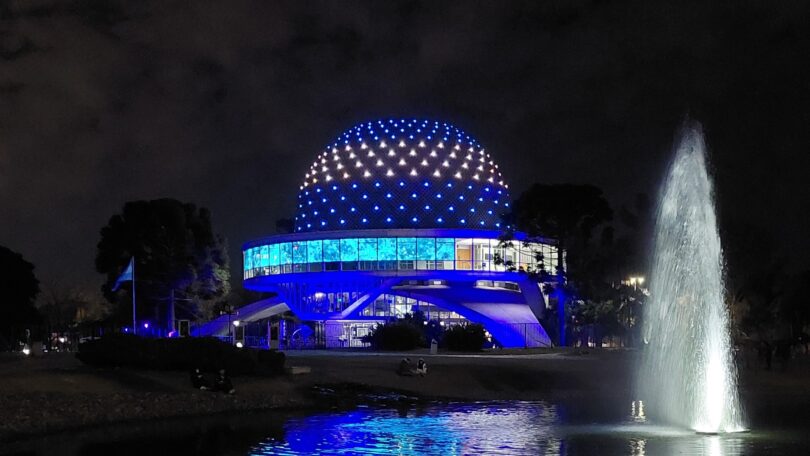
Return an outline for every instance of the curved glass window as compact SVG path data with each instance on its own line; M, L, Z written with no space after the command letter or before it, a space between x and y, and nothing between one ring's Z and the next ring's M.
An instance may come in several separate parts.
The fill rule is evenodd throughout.
M498 240L485 238L405 237L382 237L378 238L359 238L331 239L273 243L256 246L243 250L244 280L259 276L303 272L337 271L414 270L509 271L526 271L542 269L553 274L558 261L558 251L556 246L540 243L513 242L509 245L501 246Z
M323 246L322 241L318 240L313 241L307 241L307 259L308 263L321 263L323 260Z

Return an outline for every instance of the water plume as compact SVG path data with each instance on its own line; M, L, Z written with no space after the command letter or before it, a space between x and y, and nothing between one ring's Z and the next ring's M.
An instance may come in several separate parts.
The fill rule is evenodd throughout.
M638 380L639 392L652 419L682 426L704 433L736 432L744 429L737 387L736 370L732 359L728 315L724 299L723 262L713 197L713 185L707 170L706 151L702 129L699 124L690 122L685 124L680 133L673 160L662 186L657 214L650 284L650 299L644 314L644 347Z

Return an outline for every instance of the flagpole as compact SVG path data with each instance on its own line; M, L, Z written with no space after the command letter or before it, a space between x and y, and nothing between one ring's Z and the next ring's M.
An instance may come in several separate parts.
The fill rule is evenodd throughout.
M134 255L131 260L132 262L132 317L133 335L137 335L136 307L136 289L135 274L135 270Z

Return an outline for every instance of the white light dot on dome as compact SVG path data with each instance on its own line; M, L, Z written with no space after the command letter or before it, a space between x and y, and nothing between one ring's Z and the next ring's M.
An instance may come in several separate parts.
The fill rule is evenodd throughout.
M385 120L361 125L348 130L334 143L318 154L300 189L299 199L306 192L328 190L333 202L338 198L340 203L331 218L327 207L320 206L318 200L300 205L295 232L301 231L390 227L424 228L435 226L441 221L443 226L478 226L495 227L497 221L490 212L503 204L504 196L496 196L495 192L487 193L486 182L498 182L496 190L505 188L496 164L476 141L450 124L416 121L411 123ZM420 216L428 198L436 204L430 205L431 217ZM475 217L462 223L454 214L462 212ZM440 194L430 190L438 184L447 194ZM483 165L468 166L472 158L478 158ZM313 220L312 209L321 209L317 220ZM384 208L400 208L394 213L383 213ZM409 206L399 204L403 197L412 202ZM459 160L462 166L450 166L450 160ZM373 203L385 202L375 212ZM340 187L331 183L342 176ZM458 207L446 206L450 201L458 203ZM468 210L474 204L477 210L471 214ZM358 170L351 174L347 172L351 167ZM328 160L329 150L333 153L332 160ZM499 205L494 198L502 199ZM375 174L370 169L380 169ZM454 186L453 181L463 184ZM418 222L411 223L414 216ZM327 161L334 162L329 167ZM417 201L423 204L414 206Z

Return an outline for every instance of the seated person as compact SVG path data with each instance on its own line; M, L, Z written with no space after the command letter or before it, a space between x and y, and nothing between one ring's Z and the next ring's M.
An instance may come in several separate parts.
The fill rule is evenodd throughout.
M235 390L230 379L227 375L225 369L220 369L219 373L219 377L215 380L214 390L222 392L228 394L234 394Z
M192 385L195 389L204 390L209 389L208 384L204 377L199 368L196 368L191 371L190 376L191 381Z
M414 376L414 371L411 362L409 358L403 358L400 362L399 366L397 370L397 374L403 376Z
M419 358L416 369L416 373L422 376L426 375L427 371L427 365L423 358Z

